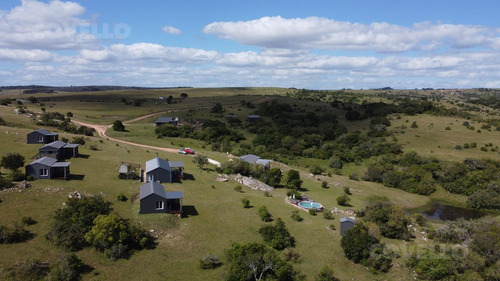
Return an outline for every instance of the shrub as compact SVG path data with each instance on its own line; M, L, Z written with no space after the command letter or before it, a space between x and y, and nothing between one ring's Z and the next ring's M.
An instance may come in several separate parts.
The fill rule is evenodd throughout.
M118 194L116 198L119 202L120 201L124 202L128 200L128 198L123 194L119 194L119 196Z
M11 188L13 185L12 181L5 178L1 176L0 177L0 190L7 189L7 188Z
M49 270L48 264L41 261L37 259L28 259L23 262L18 262L13 266L7 269L7 276L12 280L43 280L47 274Z
M324 169L321 167L317 165L313 165L309 170L311 174L316 175L318 175L324 172Z
M75 198L69 198L66 202L65 207L60 209L55 212L51 226L47 235L47 239L57 245L72 251L81 249L87 245L84 235L92 229L94 220L98 215L109 214L112 209L110 208L111 203L103 200L102 197L87 197L83 196L81 199Z
M269 191L264 191L264 193L263 193L265 197L272 197L272 196Z
M246 198L242 198L244 199L241 199L241 201L243 205L244 208L250 208L250 200Z
M328 166L335 169L342 169L343 165L342 161L341 161L340 157L337 156L333 156L333 157L329 159Z
M326 208L323 212L323 217L328 220L333 220L334 218L334 217L331 211L327 209Z
M334 272L333 271L330 267L326 266L323 266L319 273L316 275L315 280L316 281L339 281L339 279L334 276Z
M465 143L463 146L464 149L469 149L470 147L469 143Z
M410 127L413 128L418 128L418 126L415 120Z
M267 222L268 222L272 221L272 217L270 213L268 211L266 207L267 206L262 206L258 208L258 212L260 217L262 221Z
M67 112L66 116L70 118L73 117L73 113L71 112Z
M15 171L13 171L10 175L12 181L18 181L16 182L23 181L26 179L26 174L18 170Z
M359 175L356 173L352 173L349 177L349 179L357 181L359 181Z
M300 254L295 251L293 250L295 249L288 247L290 248L285 248L282 253L283 257L285 261L291 261L294 263L299 263L301 260Z
M74 137L72 141L72 143L83 145L85 145L86 142L85 141L84 137Z
M293 212L292 210L291 216L292 220L299 222L303 220L303 219L300 215L298 210L294 210Z
M460 150L462 150L462 146L461 145L457 145L456 144L455 149Z
M471 144L470 142L470 147L472 148L476 148L477 147L477 143L476 142L472 142Z
M61 254L54 263L50 265L50 270L47 275L46 280L58 280L75 281L80 280L80 275L86 270L86 266L73 252L68 254Z
M111 213L110 215L98 215L94 220L91 230L84 235L86 241L96 249L105 253L107 257L113 260L121 258L126 258L132 250L147 247L152 243L152 237L144 229L130 225L129 221Z
M213 255L205 255L199 262L200 268L206 270L210 269L214 269L222 265L222 262L220 262L218 257Z
M26 226L35 224L38 223L29 216L23 216L21 220L22 224L26 225Z
M350 198L345 194L343 195L342 195L336 198L337 204L341 206L350 206L349 201L350 203Z
M23 224L16 224L7 226L0 225L0 244L6 244L23 242L27 240L32 237L32 235L29 231L25 229Z
M345 194L350 195L352 194L349 187L347 186L346 185L343 189Z
M316 210L312 208L313 209L309 209L308 211L310 215L315 216L316 216Z
M446 128L445 126L445 130L451 130L451 127L447 126Z
M321 185L323 189L324 188L326 188L324 189L329 188L328 185L329 184L325 181L323 181Z
M242 191L242 186L240 185L236 185L234 188L234 190L241 193Z

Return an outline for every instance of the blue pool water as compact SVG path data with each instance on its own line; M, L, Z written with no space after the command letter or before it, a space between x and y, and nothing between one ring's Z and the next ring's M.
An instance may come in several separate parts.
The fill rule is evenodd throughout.
M319 203L310 201L305 201L298 203L298 205L304 208L309 209L317 209L322 207L323 206Z

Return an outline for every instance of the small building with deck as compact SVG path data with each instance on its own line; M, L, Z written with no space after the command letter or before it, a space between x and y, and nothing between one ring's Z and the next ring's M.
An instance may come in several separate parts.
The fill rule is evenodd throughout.
M145 181L149 182L153 181L163 183L171 183L178 178L182 179L184 174L184 167L183 162L179 161L168 161L161 158L157 157L146 162L145 169Z
M60 160L69 158L74 157L78 157L79 154L78 149L80 144L65 143L61 141L55 141L45 145L39 149L39 157L48 157Z
M47 130L43 129L39 129L37 130L32 132L28 134L27 135L27 143L30 144L47 144L58 140L58 133L51 133Z
M49 179L58 178L67 179L70 174L69 166L72 163L68 162L59 162L55 159L50 157L44 157L36 160L32 162L25 167L26 175L30 175L37 179Z
M166 192L164 186L156 182L152 181L140 187L139 197L140 201L140 214L163 213L169 213L182 214L182 205L183 193L179 191L170 192Z

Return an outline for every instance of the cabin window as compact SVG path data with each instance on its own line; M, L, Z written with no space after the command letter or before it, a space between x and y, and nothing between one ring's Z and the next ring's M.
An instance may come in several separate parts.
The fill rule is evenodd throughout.
M162 201L156 201L156 210L163 210L164 208L164 202Z
M38 142L43 142L43 136L38 136Z
M48 176L48 170L46 169L40 169L40 176Z
M147 181L149 182L154 181L154 175L153 174L149 174L147 177Z

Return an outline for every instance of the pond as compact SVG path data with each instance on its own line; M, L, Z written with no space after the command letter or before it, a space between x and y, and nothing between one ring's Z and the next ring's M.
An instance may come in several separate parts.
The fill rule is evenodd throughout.
M467 220L472 219L476 219L481 217L487 214L486 212L478 210L459 207L449 205L445 205L438 202L433 202L431 206L423 211L417 212L429 219L446 221L451 220L456 220L459 218L463 218Z

